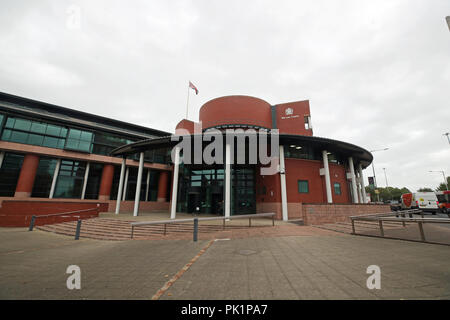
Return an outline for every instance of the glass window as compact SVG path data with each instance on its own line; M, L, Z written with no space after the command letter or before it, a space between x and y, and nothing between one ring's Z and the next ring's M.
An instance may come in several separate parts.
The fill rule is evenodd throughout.
M10 197L14 196L15 191L16 187L23 161L24 155L9 153L5 153L3 161L0 170L0 196Z
M340 183L334 183L334 193L337 195L341 195L341 187Z
M83 185L86 163L85 162L66 160L62 160L54 195L55 198L81 198L81 194Z
M31 130L29 131L42 134L45 134L46 130L46 125L43 123L33 122L31 126Z
M52 184L55 167L56 167L57 159L53 158L40 158L38 167L31 196L31 197L35 197L48 198Z
M76 129L71 128L69 131L68 137L66 141L65 149L75 150L80 151L86 152L90 152L91 147L91 143L93 134L91 132L83 131Z
M298 180L298 192L301 193L309 193L309 189L308 180Z
M17 129L25 131L29 131L31 127L31 121L23 119L16 119L14 126L14 129Z
M5 126L6 128L3 132L1 139L7 141L55 148L64 148L65 136L67 132L65 128L43 122L29 120L20 118L8 117Z
M85 199L98 199L101 180L103 168L103 165L98 163L90 163L89 170L88 179L86 187L85 195Z

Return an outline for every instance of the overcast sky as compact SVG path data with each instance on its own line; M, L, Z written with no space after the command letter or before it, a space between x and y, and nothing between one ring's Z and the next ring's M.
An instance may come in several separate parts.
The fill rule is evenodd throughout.
M442 175L428 170L443 170L450 176L450 146L443 133L450 131L450 32L444 18L450 14L450 0L394 1L297 1L236 1L232 0L152 1L36 1L0 0L0 91L22 96L171 132L179 121L185 117L188 80L192 81L200 91L196 97L191 91L189 120L198 120L198 110L206 101L220 96L242 94L261 98L272 104L310 99L314 135L350 142L370 150L390 147L388 151L374 152L376 174L379 187L387 185L382 168L386 168L389 186L407 187L414 191L420 187L436 187L443 179ZM366 179L373 174L371 169L365 171Z

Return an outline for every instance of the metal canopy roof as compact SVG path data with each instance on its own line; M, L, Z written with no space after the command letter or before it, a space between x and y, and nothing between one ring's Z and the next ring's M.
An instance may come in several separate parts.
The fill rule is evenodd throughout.
M371 164L373 157L371 153L365 149L355 145L345 142L326 138L310 136L286 134L280 134L279 137L280 144L298 144L310 146L331 152L335 152L348 157L352 156L356 162L361 162L362 167L365 168ZM110 153L115 156L123 156L160 148L172 147L179 143L179 141L172 141L172 136L161 137L143 140L116 148ZM190 136L193 142L195 137L201 134L193 134ZM181 135L179 140L182 140L183 135ZM234 134L238 136L239 132Z

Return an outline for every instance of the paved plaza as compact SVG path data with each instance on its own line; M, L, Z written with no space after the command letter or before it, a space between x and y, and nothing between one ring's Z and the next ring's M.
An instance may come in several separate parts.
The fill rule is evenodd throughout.
M237 238L216 240L200 240L196 243L190 240L142 240L108 241L86 239L74 240L70 237L37 230L29 232L24 228L0 228L0 299L214 299L450 299L450 246L367 237L354 236L322 230L312 227L294 226L304 231L291 235L284 235L282 225L277 236ZM66 286L68 265L78 265L81 270L81 290L69 290ZM381 289L369 290L365 284L370 275L365 272L369 265L378 265L381 270Z

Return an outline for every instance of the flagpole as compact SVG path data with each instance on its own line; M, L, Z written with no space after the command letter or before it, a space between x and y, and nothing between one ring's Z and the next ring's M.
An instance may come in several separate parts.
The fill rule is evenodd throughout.
M187 100L186 115L186 119L188 119L188 115L189 101L190 90L190 86L188 84L188 91Z

